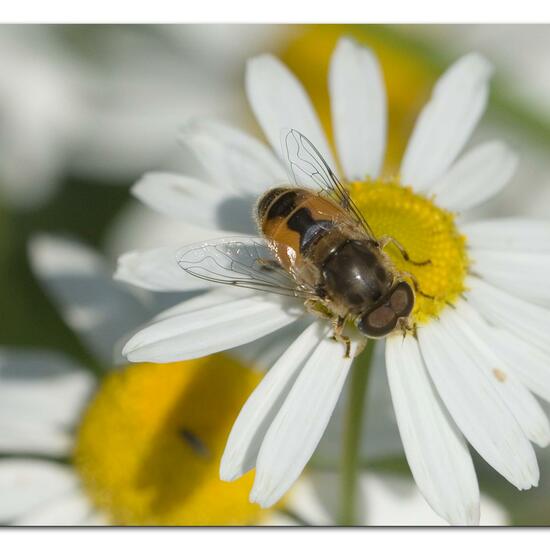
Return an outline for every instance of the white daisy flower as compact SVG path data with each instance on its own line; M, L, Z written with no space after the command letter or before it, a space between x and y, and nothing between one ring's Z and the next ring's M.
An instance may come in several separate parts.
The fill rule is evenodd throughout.
M99 382L77 362L53 351L0 349L0 524L16 525L195 524L261 523L267 525L329 525L335 523L335 475L328 472L304 475L280 507L265 511L247 501L253 477L229 485L218 480L218 465L233 418L261 375L234 359L207 358L186 364L138 365L114 371ZM110 278L108 267L97 253L74 241L43 235L32 240L30 251L32 268L60 308L65 321L78 334L100 364L107 363L106 342L113 342L144 314L142 303ZM414 519L416 524L437 525L442 521L426 508L413 483L394 475L370 475L362 476L359 499L361 523L382 525ZM487 497L484 520L487 525L504 525L510 521L502 507ZM377 502L376 513L365 513L362 501Z
M351 198L378 238L388 234L397 240L413 259L430 260L428 265L413 265L395 248L386 249L396 269L408 272L418 286L412 318L415 330L391 334L386 340L386 366L395 411L407 459L417 485L432 509L452 524L479 523L479 489L468 443L501 475L521 490L538 484L539 471L532 443L545 447L550 439L550 425L533 393L550 400L550 377L546 372L550 349L546 336L550 323L550 287L542 274L550 254L548 223L513 218L466 223L458 215L497 194L511 179L517 163L516 155L501 141L486 142L460 155L486 107L492 68L488 61L474 52L461 58L438 80L430 100L420 114L406 150L398 177L381 177L386 141L387 115L383 76L373 53L348 39L342 39L331 58L329 80L334 137L338 152L338 165L302 84L276 58L266 55L252 59L247 66L246 89L252 109L274 151L239 131L214 122L195 121L186 126L182 141L195 152L212 179L208 182L177 174L149 174L134 186L134 194L153 209L228 237L247 228L242 226L256 200L269 189L289 181L280 144L281 130L291 128L309 138L334 173L338 166ZM209 290L160 315L128 341L123 351L130 361L166 362L197 357L248 343L306 316L312 323L281 356L249 398L232 429L221 464L221 478L233 481L255 467L256 475L251 499L266 507L278 501L298 477L314 451L330 418L353 360L344 356L342 345L330 339L330 324L306 313L299 299L293 303L258 292L214 287L206 280L184 274L178 265L181 245L129 253L120 258L116 278L155 291ZM204 243L184 250L200 250ZM250 234L256 233L250 218Z

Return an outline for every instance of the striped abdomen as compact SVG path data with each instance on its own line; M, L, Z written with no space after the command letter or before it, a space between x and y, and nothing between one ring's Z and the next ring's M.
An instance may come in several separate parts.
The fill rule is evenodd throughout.
M300 188L276 188L267 192L260 200L257 207L258 222L261 230L265 237L275 242L276 251L283 266L287 268L299 268L304 261L313 255L328 254L332 248L346 236L340 236L339 227L348 220L347 213L334 202L319 196L315 192ZM328 248L325 253L319 250Z

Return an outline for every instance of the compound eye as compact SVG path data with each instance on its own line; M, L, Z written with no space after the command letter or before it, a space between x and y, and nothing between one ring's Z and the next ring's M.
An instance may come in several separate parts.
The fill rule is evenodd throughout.
M405 282L400 282L395 288L390 296L389 305L398 317L407 317L411 312L414 306L414 294L409 284Z
M392 308L385 304L384 304L369 312L362 317L357 325L359 330L369 337L382 337L392 332L397 323L398 317Z

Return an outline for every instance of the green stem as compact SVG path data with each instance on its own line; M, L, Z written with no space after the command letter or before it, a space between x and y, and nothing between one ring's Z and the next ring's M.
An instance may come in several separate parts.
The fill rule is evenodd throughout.
M345 421L341 469L341 492L340 525L355 525L357 521L356 512L358 477L360 466L359 456L360 442L363 420L371 361L374 347L374 342L370 339L365 349L355 360L351 368L347 409Z

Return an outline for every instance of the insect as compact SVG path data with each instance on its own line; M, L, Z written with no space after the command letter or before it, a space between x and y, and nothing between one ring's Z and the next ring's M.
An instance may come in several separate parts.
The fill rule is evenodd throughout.
M342 334L348 322L352 322L362 334L369 338L380 338L398 330L405 331L412 329L411 315L415 301L415 291L421 291L411 273L397 270L383 249L392 242L407 261L417 265L425 265L430 261L412 262L403 246L390 236L376 238L367 221L352 200L348 192L310 141L297 130L289 130L282 143L293 184L270 189L257 202L255 214L258 228L263 238L226 238L185 247L178 253L178 263L187 273L209 281L301 298L309 312L332 321L334 338L345 344L346 356L350 353L350 338Z

